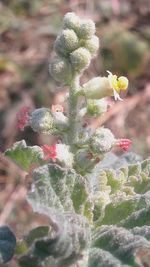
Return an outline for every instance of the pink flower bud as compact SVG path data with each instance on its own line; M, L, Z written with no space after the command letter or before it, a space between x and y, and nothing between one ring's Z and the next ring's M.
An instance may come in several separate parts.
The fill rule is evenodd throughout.
M24 130L25 126L27 126L29 118L29 112L30 108L25 106L21 108L19 112L18 112L16 116L17 118L17 128L21 130L22 131Z
M124 151L128 151L129 147L130 148L132 141L129 139L118 139L115 144L116 146L124 150Z
M64 107L58 104L56 105L52 105L51 110L53 112L62 112L63 114L64 110Z
M54 162L55 160L57 155L56 150L56 145L48 146L49 145L44 145L41 147L44 153L44 158L45 160L52 159Z

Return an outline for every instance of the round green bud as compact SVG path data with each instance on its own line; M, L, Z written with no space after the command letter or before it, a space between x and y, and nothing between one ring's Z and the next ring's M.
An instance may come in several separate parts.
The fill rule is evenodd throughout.
M58 82L62 82L64 84L68 84L70 80L72 77L72 75L71 66L69 62L67 62L67 60L60 58L54 58L50 63L49 67L49 71L52 77Z
M80 31L79 30L80 24L80 19L76 14L72 12L68 12L64 17L63 22L63 28L66 28L74 30L76 32Z
M90 116L97 116L102 114L107 111L108 104L106 100L104 99L96 100L90 99L88 100L87 101L87 114Z
M79 72L86 68L89 64L91 60L91 55L90 53L86 48L80 47L70 54L70 59L72 66L75 71Z
M99 48L99 38L95 35L90 38L92 39L89 39L85 40L84 45L83 46L87 49L89 50L92 55L96 53Z
M79 152L76 153L74 158L75 162L74 166L75 170L77 170L80 174L84 175L89 172L90 173L97 163L97 159L95 159L93 155L88 148L84 148L77 151Z
M52 114L50 110L46 108L41 108L34 110L31 114L29 120L29 124L34 131L39 133L52 134L54 130L54 119Z
M90 147L93 152L94 153L99 154L103 153L102 154L107 152L110 151L115 143L115 138L111 131L109 129L101 127L100 129L99 127L91 138L89 143Z
M95 24L92 20L88 19L89 20L83 20L80 26L79 33L78 31L78 36L83 39L88 39L92 37L92 35L94 35L96 30L95 25Z
M79 47L79 42L78 38L76 34L73 30L69 29L65 29L67 30L63 30L62 32L57 38L54 45L54 48L57 54L61 55L65 56Z

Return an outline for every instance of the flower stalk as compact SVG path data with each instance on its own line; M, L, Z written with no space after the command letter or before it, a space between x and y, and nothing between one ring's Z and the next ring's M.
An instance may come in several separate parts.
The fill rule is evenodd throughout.
M76 142L77 138L77 127L78 121L77 117L78 109L78 97L77 92L79 89L79 76L77 75L76 74L72 81L70 86L69 95L69 125L68 138L68 142L71 146Z

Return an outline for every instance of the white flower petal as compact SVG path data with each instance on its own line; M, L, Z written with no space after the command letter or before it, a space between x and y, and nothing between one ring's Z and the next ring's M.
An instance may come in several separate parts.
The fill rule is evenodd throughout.
M116 91L115 89L114 92L114 98L116 102L118 100L123 101L123 100Z

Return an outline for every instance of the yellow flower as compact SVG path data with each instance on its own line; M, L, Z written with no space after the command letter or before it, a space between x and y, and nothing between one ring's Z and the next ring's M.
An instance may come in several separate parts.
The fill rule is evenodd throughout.
M127 89L128 85L128 79L126 77L122 76L121 75L118 79L117 75L113 75L110 71L106 71L109 73L108 77L109 83L114 92L114 96L115 100L121 100L121 101L124 99L120 98L119 93L120 95L120 91L125 91Z

